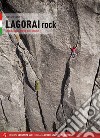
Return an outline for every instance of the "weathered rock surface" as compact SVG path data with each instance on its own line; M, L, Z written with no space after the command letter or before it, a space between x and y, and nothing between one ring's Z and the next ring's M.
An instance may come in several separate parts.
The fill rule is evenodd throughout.
M64 123L66 119L70 117L75 109L77 109L92 96L93 92L100 89L100 72L98 69L100 65L99 58L100 60L100 1L94 0L53 0L28 0L7 0L7 3L3 5L5 14L7 11L22 12L49 13L57 15L56 21L57 23L57 28L53 30L53 34L45 35L31 35L21 36L22 41L21 45L26 49L16 48L6 33L0 39L1 44L0 45L1 50L0 63L0 91L1 105L0 110L1 114L0 119L0 128L3 132L4 128L8 131L25 131L26 129L32 131L52 131L57 129L60 125ZM74 59L70 57L70 48L76 45L78 43L77 51L77 55ZM41 86L41 90L39 91L38 98L35 92L35 81L39 78ZM25 99L25 105L24 102L24 97Z
M10 37L6 34L5 34L1 36L0 37L0 131L25 131L26 129L25 112L24 102L23 85L23 72L21 63L19 59L16 54L16 48L13 44L9 38Z

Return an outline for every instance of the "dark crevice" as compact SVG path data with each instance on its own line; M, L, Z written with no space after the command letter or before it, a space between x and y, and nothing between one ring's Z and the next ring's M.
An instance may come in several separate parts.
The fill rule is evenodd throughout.
M92 96L94 93L95 88L96 84L95 83L99 73L100 63L100 58L99 60L99 64L96 75L95 76L94 83L92 91L92 93L91 97L92 97ZM88 125L90 121L91 120L87 119L87 127ZM90 106L91 108L92 104L92 99L91 99ZM90 109L88 112L88 116L90 111Z
M26 125L26 131L29 132L30 132L29 120L28 120L26 111L25 112Z
M70 8L69 9L69 13L70 17L71 17L76 20L74 22L78 23L77 24L76 26L77 34L75 37L76 37L76 41L74 40L75 38L74 39L71 33L71 35L72 39L71 37L71 42L75 41L74 42L76 46L77 43L79 47L80 46L81 48L81 37L80 28L80 24L78 15L77 10L77 1L75 0L67 0L65 1L69 2ZM72 18L71 21L72 23Z
M55 2L55 0L49 0L50 4L52 2Z
M97 86L100 90L100 85L99 84L95 84L95 86Z
M65 93L65 89L64 91L66 84L66 83L68 79L70 76L70 70L69 65L70 57L72 56L70 56L66 64L66 67L64 77L62 82L61 93L61 98L60 103L57 110L56 114L56 118L57 116L60 108L61 106L62 110L62 111L64 115L63 102L64 97ZM78 31L77 29L78 33L77 44L80 44L81 46L81 40L80 42L81 37L80 32L80 25L77 12L77 2L76 4L76 8L72 0L67 0L71 5L71 9L73 9L74 14L76 18L78 27ZM71 12L72 14L72 11Z
M65 72L64 77L62 81L61 92L61 98L60 103L56 112L56 118L57 118L59 117L57 117L59 112L60 106L62 109L63 115L64 115L63 102L64 97L65 93L65 89L64 91L66 84L66 83L68 79L70 76L70 70L69 65L70 57L72 56L70 56L66 64ZM57 119L57 120L58 120L59 119Z
M54 121L52 128L53 128L53 132L56 132L57 131L56 124Z
M30 83L28 79L26 68L26 66L25 62L22 57L20 52L17 47L16 52L16 53L22 64L24 72L24 77L26 84L34 91L32 92L37 92L35 90ZM44 118L42 110L41 105L39 101L38 95L38 91L36 94L39 108L41 117L42 118L42 122L45 130L47 130L47 128ZM26 122L27 128L26 128L28 132L30 129L29 124L27 116L24 117L26 117Z
M77 43L81 45L81 40L80 42L81 37L80 32L80 25L78 16L77 11L77 1L76 4L76 8L74 5L73 0L70 0L70 2L72 5L72 7L74 11L75 16L77 21L78 29L78 36L77 40L78 38ZM75 1L74 0L74 2L75 2Z
M18 49L17 47L16 49L16 53L22 64L24 72L25 81L28 86L35 92L35 90L31 84L30 83L28 79L26 68L26 66L25 62L22 57L19 50Z
M24 73L24 78L27 85L35 92L34 88L33 88L28 79L27 75L26 66L25 62L22 57L19 50L18 49L17 47L16 49L16 53L22 64ZM26 131L30 132L30 131L29 121L28 120L26 111L25 112L26 125ZM24 99L24 106L25 104L25 97Z
M61 104L59 104L59 105L56 112L56 117L59 122L58 116L60 107L61 107Z
M30 132L30 129L29 120L27 116L27 110L25 108L25 114L26 126L26 131L29 132ZM26 107L25 102L26 104L25 100L25 96L24 99L24 107ZM23 84L24 84L24 83L23 82Z
M36 96L37 94L37 99L40 112L40 113L42 120L43 125L45 130L47 130L47 126L45 122L42 110L41 105L39 100L38 91L37 93Z
M48 0L50 3L55 2L55 0ZM45 2L45 0L40 0L40 2Z
M8 123L8 119L7 118L3 107L2 100L0 98L1 103L1 107L2 107L3 114L7 123Z
M100 64L100 60L99 59L99 64L96 75L94 81L94 83L92 91L92 95L93 95L95 86L95 83L99 73Z
M7 1L8 0L2 0L2 4L3 10L5 13L20 13L20 12L13 8L14 7L10 5Z
M64 93L64 89L66 84L66 82L70 75L70 71L69 64L69 59L66 64L66 67L64 77L62 82L61 93L61 98L60 102L63 106Z
M20 34L20 37L23 42L25 46L29 52L30 54L30 48L29 43L27 39L27 36L23 34Z

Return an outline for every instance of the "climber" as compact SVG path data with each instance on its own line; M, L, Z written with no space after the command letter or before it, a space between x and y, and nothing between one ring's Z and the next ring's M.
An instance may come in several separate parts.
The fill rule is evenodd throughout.
M69 49L71 49L71 55L74 59L75 58L76 54L77 56L76 51L77 45L75 46Z
M36 80L35 83L35 90L37 93L40 89L40 84L39 80Z

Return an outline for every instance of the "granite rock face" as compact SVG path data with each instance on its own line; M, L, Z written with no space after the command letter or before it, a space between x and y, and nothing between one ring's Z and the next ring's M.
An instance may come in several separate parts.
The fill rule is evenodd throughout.
M53 30L53 34L43 35L45 34L37 35L21 35L21 46L24 48L16 47L11 40L13 36L9 37L8 33L0 36L0 62L0 101L1 99L0 110L1 115L0 118L0 130L2 131L6 130L7 131L55 131L72 115L76 108L77 109L91 97L93 93L100 89L100 47L100 1L94 0L27 0L7 0L3 5L3 10L5 17L7 12L16 12L39 13L49 13L56 16L57 28ZM70 55L70 48L77 44L77 55L74 59ZM39 79L41 86L38 96L35 92L35 81Z
M16 48L9 38L9 36L4 34L5 35L0 36L0 73L0 131L25 131L26 129L25 112L24 102L23 85L23 77L22 66L20 61L16 54Z

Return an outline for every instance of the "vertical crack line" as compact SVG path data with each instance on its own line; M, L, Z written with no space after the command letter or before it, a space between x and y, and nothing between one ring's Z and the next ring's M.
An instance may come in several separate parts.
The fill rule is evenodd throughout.
M25 110L25 115L26 127L26 131L29 132L30 132L30 128L29 121L27 116L27 112L26 109ZM25 107L26 108L25 104L25 96L24 98L24 109Z
M25 114L26 124L26 131L29 132L30 132L30 129L29 120L28 120L26 111L25 110Z
M20 60L21 62L22 63L24 76L23 75L24 79L23 84L24 86L24 80L26 83L30 88L30 90L31 88L34 93L35 91L33 87L30 83L28 79L26 68L26 66L25 62L22 57L19 50L18 49L17 47L16 50L16 54ZM25 113L26 125L26 131L30 132L30 130L29 121L27 117L26 111L25 109ZM25 96L24 98L24 107L25 105ZM26 107L25 106L25 108L26 108Z
M41 105L39 99L38 92L37 90L37 94L35 95L37 95L37 99L40 112L40 113L42 120L43 125L45 130L47 130L47 126L45 122L42 110Z
M17 47L16 52L16 53L22 64L23 68L25 81L28 86L35 92L35 90L31 84L30 83L28 79L26 68L26 66L25 62L22 57L19 50L18 49Z
M25 76L23 77L25 77L25 81L28 86L33 90L34 93L35 91L35 90L31 84L30 83L28 79L26 68L26 66L25 62L22 57L19 50L18 49L17 47L16 52L16 53L22 64ZM42 120L43 125L45 130L47 130L47 126L45 122L42 110L41 105L38 98L38 91L36 94L37 99L40 112L40 113ZM27 127L28 131L30 128L28 127L29 125L28 120L26 115L26 123L28 126L27 125L28 129Z
M94 95L94 91L96 84L96 80L98 76L99 72L100 64L100 58L99 60L99 64L96 75L95 76L94 83L92 91L92 93L91 97L92 97L93 93ZM90 121L91 120L87 119L87 123L86 126L88 126L88 125ZM90 104L90 108L92 105L92 98L91 99ZM88 114L89 116L89 113L90 109L89 109Z
M66 82L68 79L70 75L70 74L69 61L69 59L66 64L66 67L64 77L62 82L61 91L61 98L60 102L63 106L63 102L65 91L64 90L66 83Z
M23 43L31 55L30 51L30 48L29 43L27 39L27 35L23 34L25 35L20 34L20 37L23 42Z
M75 16L77 21L78 27L78 34L77 43L81 45L81 40L80 42L81 37L80 32L80 24L77 11L77 2L74 1L76 3L76 7L74 6L73 0L68 0L71 4L74 11Z
M69 60L70 62L71 55L66 63L66 65L64 77L62 81L61 92L61 98L60 103L57 109L56 114L56 118L58 118L57 115L58 117L59 110L61 106L63 114L65 116L64 110L63 107L63 101L65 93L65 89L66 83L70 75ZM57 120L58 120L59 119L57 119Z
M53 132L56 132L57 131L56 124L54 121L52 126Z
M7 123L8 123L8 120L5 113L3 106L2 100L0 98L1 103L1 107L2 107L3 114Z
M99 64L96 75L95 76L94 83L92 91L92 95L93 95L95 86L95 83L99 73L100 63L100 58L99 60Z

